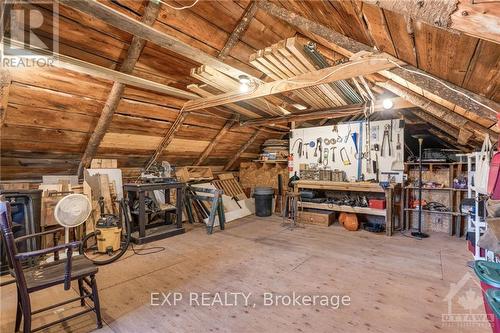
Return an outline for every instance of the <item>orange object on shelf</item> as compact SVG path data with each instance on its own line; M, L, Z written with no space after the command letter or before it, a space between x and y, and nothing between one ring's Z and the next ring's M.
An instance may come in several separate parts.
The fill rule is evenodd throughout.
M348 213L342 212L339 215L338 219L339 223L339 224L343 225L345 221L347 214Z
M346 229L350 231L357 231L359 227L359 223L357 217L357 215L352 213L346 213L346 215L345 220L343 224Z

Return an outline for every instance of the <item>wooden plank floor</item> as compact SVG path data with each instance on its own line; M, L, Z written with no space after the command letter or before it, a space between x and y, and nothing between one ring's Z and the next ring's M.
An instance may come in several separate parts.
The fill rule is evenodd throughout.
M111 265L101 267L97 278L106 327L99 332L357 332L491 332L487 326L460 327L443 325L441 317L448 309L444 300L452 283L456 283L468 272L475 275L465 264L472 257L465 247L465 241L435 233L428 239L420 241L399 234L391 238L362 231L349 232L336 225L329 227L309 226L291 231L281 226L281 219L276 217L264 218L249 217L230 223L225 230L208 236L203 228L196 228L182 235L145 245L142 247L163 246L166 250L155 254L139 256L130 252L121 260ZM183 292L185 300L190 292L239 292L252 293L250 306L216 306L212 307L192 306L186 300L175 306L150 306L150 292ZM264 306L262 296L266 292L289 295L294 291L299 294L318 295L350 295L351 305L336 309L320 306ZM1 289L1 332L13 332L15 305L15 288L11 285ZM94 330L94 316L88 315L51 329L50 332L88 332ZM34 295L35 308L68 296L76 291L63 292L61 286ZM77 305L38 319L34 326L78 309ZM474 276L471 289L477 295L481 295ZM462 313L456 298L453 302L454 313ZM484 313L482 305L471 313Z

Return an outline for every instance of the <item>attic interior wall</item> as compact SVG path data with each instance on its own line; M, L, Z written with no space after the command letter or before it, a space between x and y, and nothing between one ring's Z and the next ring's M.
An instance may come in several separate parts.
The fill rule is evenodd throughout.
M76 73L54 68L34 71L22 69L13 70L8 106L1 135L2 166L0 175L2 179L29 178L51 173L75 173L79 161L111 87L111 82ZM346 1L322 1L306 2L273 0L273 2L366 44L374 46L422 69L465 88L499 102L500 46L496 44L468 36L457 36L416 21L411 24L413 35L408 33L407 23L402 16L372 6ZM97 157L118 158L120 167L133 168L142 167L155 148L162 135L167 131L184 101L179 99L127 86L124 96L114 117L109 132L99 150ZM249 2L250 1L203 1L189 10L175 11L163 6L154 27L214 56L221 50ZM60 53L110 68L116 69L123 60L132 37L127 33L64 6L60 6ZM216 110L202 110L199 115L190 115L172 143L161 158L178 165L188 165L194 163L210 140L214 137L231 115L221 107ZM200 83L189 75L190 69L200 65L148 42L134 70L134 75L182 89L189 83ZM283 39L299 34L296 30L258 10L248 29L227 59L228 63L253 75L263 76L248 63L248 55ZM223 165L253 133L254 129L233 127L203 164L208 165ZM119 0L104 4L138 19L143 13L146 2ZM253 159L263 140L281 136L264 132L243 155L243 159ZM51 26L42 26L41 31L46 37ZM320 42L316 36L306 36ZM326 55L335 58L333 51Z

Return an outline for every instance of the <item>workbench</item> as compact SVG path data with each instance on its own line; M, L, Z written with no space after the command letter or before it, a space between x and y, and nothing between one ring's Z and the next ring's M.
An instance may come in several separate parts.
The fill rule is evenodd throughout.
M124 191L129 201L130 209L133 216L133 221L137 221L137 223L133 223L131 239L135 244L141 244L173 236L186 232L182 225L183 200L185 184L180 182L166 182L164 183L147 183L141 184L131 183L123 185ZM165 204L160 210L165 213L163 222L157 223L150 223L150 214L147 213L145 200L149 193L150 198L154 196L153 191L163 191L165 198ZM176 205L170 205L170 190L176 190ZM136 199L139 200L139 208L136 213L133 209L133 204ZM174 224L171 220L171 214L175 214L176 219Z
M384 194L386 202L386 209L375 209L367 207L356 207L326 203L300 202L299 205L304 208L320 209L325 210L380 216L384 217L385 221L386 231L386 236L392 236L395 226L395 220L398 215L398 221L402 221L402 217L401 200L396 200L401 197L401 184L390 184L386 189L377 183L361 182L338 182L326 181L304 180L300 180L295 183L295 190L300 192L300 189L307 189L344 192L361 192L368 196L371 193ZM395 214L396 208L399 208L399 214Z

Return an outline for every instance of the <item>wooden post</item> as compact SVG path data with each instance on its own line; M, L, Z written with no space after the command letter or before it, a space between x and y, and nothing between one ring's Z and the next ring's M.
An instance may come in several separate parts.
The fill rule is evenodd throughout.
M81 178L83 175L83 170L89 166L97 151L112 121L113 115L117 108L123 95L125 84L118 82L114 82L112 88L103 108L96 126L88 142L84 153L78 168L78 174ZM126 73L131 73L145 45L146 41L136 36L134 36L128 50L127 56L121 66L120 71ZM144 24L151 25L153 24L158 14L160 7L160 5L152 1L150 1L146 9L142 20Z
M229 162L225 165L223 170L225 171L231 168L231 167L237 160L240 156L255 140L261 132L261 129L258 129L251 137L238 151Z
M180 128L187 117L188 113L181 109L178 114L174 122L158 146L154 153L148 161L145 167L146 171L153 165L166 147L170 144L173 139L175 134Z
M252 0L246 9L242 17L237 25L229 37L225 44L223 48L220 52L218 56L219 59L225 59L226 57L238 42L240 38L244 33L247 29L256 12L258 8L258 0Z
M215 138L211 141L197 161L196 161L194 165L198 166L203 163L215 147L224 136L231 128L234 124L236 120L237 117L233 117L233 118L227 121L223 127L219 132Z

